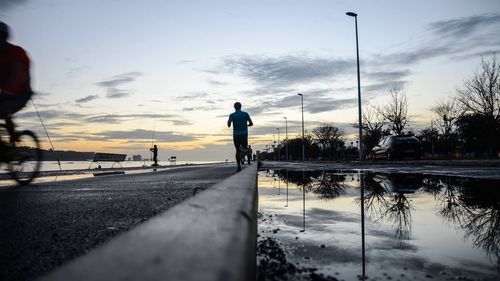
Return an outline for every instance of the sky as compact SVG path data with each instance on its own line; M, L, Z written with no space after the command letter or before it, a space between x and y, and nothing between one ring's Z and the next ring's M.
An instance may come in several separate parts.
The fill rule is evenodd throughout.
M288 137L296 137L301 129L301 101L297 93L303 93L305 126L308 131L327 121L344 130L348 141L357 139L356 130L352 124L357 122L356 40L354 18L345 15L347 11L357 12L363 109L388 103L389 90L397 83L403 86L409 101L409 112L412 117L411 128L416 131L428 126L434 117L430 109L437 103L455 94L458 87L477 70L482 58L487 60L500 51L500 0L347 1L321 0L302 1L288 0L221 1L111 0L0 0L0 20L10 25L12 33L11 43L24 47L31 59L32 87L36 93L34 99L56 150L71 150L149 155L152 142L158 144L160 161L176 155L178 160L222 160L235 158L231 129L225 124L236 100L241 102L254 121L254 126L249 131L249 141L255 150L260 150L274 141L285 137L285 116L288 121ZM42 139L44 148L50 147L31 102L15 116L21 128L35 130Z

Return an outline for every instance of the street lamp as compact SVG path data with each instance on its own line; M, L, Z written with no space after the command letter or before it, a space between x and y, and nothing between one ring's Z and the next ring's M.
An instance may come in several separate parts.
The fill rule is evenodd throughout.
M359 52L358 37L357 18L358 14L351 12L347 12L346 15L350 16L355 18L356 43L357 63L357 72L358 94L358 116L359 138L359 161L363 161L364 157L364 149L362 139L362 120L361 99L360 74L359 59Z
M280 161L280 147L281 149L280 145L281 147L280 142L280 129L278 128L276 128L278 133L278 161Z
M303 99L303 95L302 93L298 93L299 96L301 96L301 100L302 114L302 161L305 161L305 147L304 130L304 114Z
M283 117L285 120L286 137L285 139L286 147L286 155L285 160L288 161L289 161L288 150L288 141L287 126L287 117Z
M275 134L273 134L273 142L272 146L273 150L273 161L275 161L276 153L276 141Z

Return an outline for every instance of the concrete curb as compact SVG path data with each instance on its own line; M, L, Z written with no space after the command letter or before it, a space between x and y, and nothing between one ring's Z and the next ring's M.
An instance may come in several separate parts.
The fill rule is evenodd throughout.
M209 281L222 280L255 280L257 222L256 221L257 199L257 165L252 165L218 184L151 219L128 232L115 238L98 248L41 278L41 280L107 280L144 280L148 281L165 280L205 280Z

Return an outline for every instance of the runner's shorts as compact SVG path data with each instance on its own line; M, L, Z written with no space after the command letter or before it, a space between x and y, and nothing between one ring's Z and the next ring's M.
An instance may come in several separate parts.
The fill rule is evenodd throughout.
M246 149L248 146L248 135L234 135L233 138L234 145L236 149L237 150L238 150L240 146Z

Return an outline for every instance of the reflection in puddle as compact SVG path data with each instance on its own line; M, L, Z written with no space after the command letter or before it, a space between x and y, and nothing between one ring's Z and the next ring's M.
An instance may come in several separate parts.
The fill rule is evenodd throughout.
M500 254L500 181L403 174L391 174L371 173L359 174L325 171L309 172L281 170L259 171L259 241L267 243L268 239L275 239L285 252L287 261L296 267L308 270L284 273L289 280L313 279L311 275L335 278L339 280L356 280L365 274L369 279L434 280L460 279L465 280L500 280L499 266ZM282 186L287 190L283 193Z

